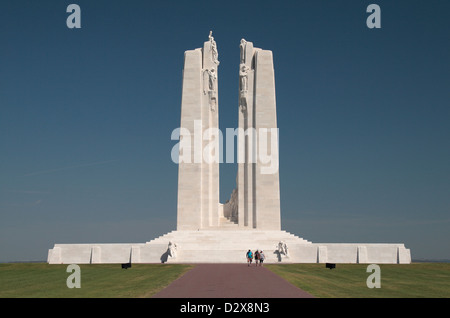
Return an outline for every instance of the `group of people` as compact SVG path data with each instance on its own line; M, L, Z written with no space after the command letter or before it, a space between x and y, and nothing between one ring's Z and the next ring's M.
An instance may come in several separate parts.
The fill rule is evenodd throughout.
M254 253L249 249L246 254L247 262L247 263L249 267L252 263L253 259L255 259L255 263L257 267L259 263L260 266L263 266L263 261L264 263L265 256L262 250L260 251L256 250Z

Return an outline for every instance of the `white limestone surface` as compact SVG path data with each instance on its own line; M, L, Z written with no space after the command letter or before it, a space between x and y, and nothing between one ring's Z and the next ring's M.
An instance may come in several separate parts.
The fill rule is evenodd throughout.
M48 264L60 264L133 263L246 263L245 254L248 250L263 250L266 257L265 263L367 263L390 264L406 264L411 263L410 250L405 248L404 244L352 243L312 243L285 231L255 230L220 230L176 231L171 232L145 243L127 244L55 244L54 248L48 251ZM169 256L169 242L176 244L176 257ZM287 255L279 252L278 245L280 241L285 243L288 251Z

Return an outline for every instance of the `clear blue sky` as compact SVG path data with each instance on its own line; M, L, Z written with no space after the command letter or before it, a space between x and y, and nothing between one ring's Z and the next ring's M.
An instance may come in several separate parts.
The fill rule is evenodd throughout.
M219 116L221 129L237 127L239 42L243 37L257 47L273 50L276 80L277 116L280 133L280 175L282 228L313 242L405 243L413 258L450 259L450 25L448 1L133 1L74 0L33 1L7 0L0 3L0 261L46 260L47 250L57 243L145 242L176 228L177 166L171 161L170 152L176 142L170 139L171 131L180 125L181 83L184 51L201 47L212 29L219 51ZM225 202L235 185L236 164L221 164L221 201ZM81 6L81 29L68 29L66 8L71 2ZM381 7L381 29L368 29L366 8L373 2Z

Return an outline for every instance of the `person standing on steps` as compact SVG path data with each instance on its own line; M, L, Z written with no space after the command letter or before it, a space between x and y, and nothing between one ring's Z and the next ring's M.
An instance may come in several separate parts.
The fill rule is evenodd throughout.
M250 266L252 262L253 256L253 255L250 249L249 249L247 253L246 254L247 262L248 266Z

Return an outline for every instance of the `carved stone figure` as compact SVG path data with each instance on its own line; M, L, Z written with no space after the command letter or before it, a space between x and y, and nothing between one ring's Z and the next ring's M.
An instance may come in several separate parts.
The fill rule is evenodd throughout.
M239 107L241 112L244 113L247 111L247 99L246 94L241 94L239 100Z
M245 64L241 64L240 67L239 73L240 79L240 90L241 92L245 92L248 91L248 70L250 70Z
M239 103L240 111L244 113L247 109L247 102L248 82L248 70L250 70L245 64L241 64L240 66L239 73L240 78L239 87Z
M171 258L176 258L176 254L177 246L175 243L171 242L169 242L168 247L168 256L173 257Z
M208 90L211 91L216 91L216 83L217 77L214 69L210 69L212 70L207 70L208 76L209 74L208 86Z
M210 110L214 112L216 109L217 102L216 93L215 91L210 91L209 94L209 100Z
M282 253L285 257L289 258L288 249L287 244L282 241L281 240L278 244L278 252L280 255L280 257Z
M217 100L216 95L217 89L216 91L217 84L216 86L217 76L214 68L210 69L208 69L204 70L204 77L203 92L204 94L208 93L210 109L215 112Z
M220 62L218 60L218 52L216 43L213 36L212 35L212 31L210 31L209 36L209 40L211 43L212 58L214 63L218 65L219 65Z

